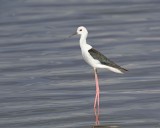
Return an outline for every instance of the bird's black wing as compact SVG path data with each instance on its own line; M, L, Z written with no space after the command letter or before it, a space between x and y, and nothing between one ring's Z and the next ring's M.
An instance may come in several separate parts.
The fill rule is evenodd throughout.
M100 61L101 64L115 68L116 68L122 71L123 72L128 70L126 69L125 69L116 64L112 61L110 60L105 56L98 51L92 48L89 50L88 51L93 58L99 61Z

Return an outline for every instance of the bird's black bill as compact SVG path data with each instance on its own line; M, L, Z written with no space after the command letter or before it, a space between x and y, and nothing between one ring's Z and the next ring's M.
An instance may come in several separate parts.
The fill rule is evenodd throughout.
M70 38L75 35L77 35L77 32L74 33L67 38Z
M62 40L68 40L66 39L73 37L71 36L77 35L77 32L74 33L66 38Z

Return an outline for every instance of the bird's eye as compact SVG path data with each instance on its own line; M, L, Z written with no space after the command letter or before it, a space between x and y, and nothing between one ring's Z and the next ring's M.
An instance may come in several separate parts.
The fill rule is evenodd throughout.
M82 29L79 30L82 31Z

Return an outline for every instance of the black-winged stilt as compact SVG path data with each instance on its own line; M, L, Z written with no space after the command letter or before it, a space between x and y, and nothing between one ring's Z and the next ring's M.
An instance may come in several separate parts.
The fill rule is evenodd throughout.
M98 114L99 112L99 102L100 96L99 94L100 92L98 79L97 70L98 68L102 68L110 70L116 73L120 73L122 74L126 71L128 70L126 69L125 69L116 64L112 61L106 57L101 53L93 48L91 45L87 44L86 38L87 40L88 33L87 29L83 26L79 26L81 27L78 27L76 32L70 36L70 37L74 35L80 35L80 46L82 54L82 55L84 59L89 65L93 67L95 76L96 88L96 93L94 103L94 109L96 113L96 107L98 107Z

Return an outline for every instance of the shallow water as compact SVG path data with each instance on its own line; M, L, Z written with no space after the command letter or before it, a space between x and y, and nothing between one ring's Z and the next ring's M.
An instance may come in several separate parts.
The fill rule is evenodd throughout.
M129 70L126 74L122 75L103 70L99 70L101 96L100 103L100 124L105 125L118 126L122 128L160 128L160 102L160 61L159 57L160 53L160 0L140 0L128 1L130 0L94 1L90 0L86 1L76 1L68 0L64 1L54 0L1 0L0 11L0 91L0 127L3 128L84 128L91 128L95 123L95 119L93 109L93 105L95 90L95 83L92 68L87 65L82 59L78 41L79 41L79 36L69 39L63 40L69 35L75 31L78 26L82 25L86 26L89 31L88 42L112 60Z

